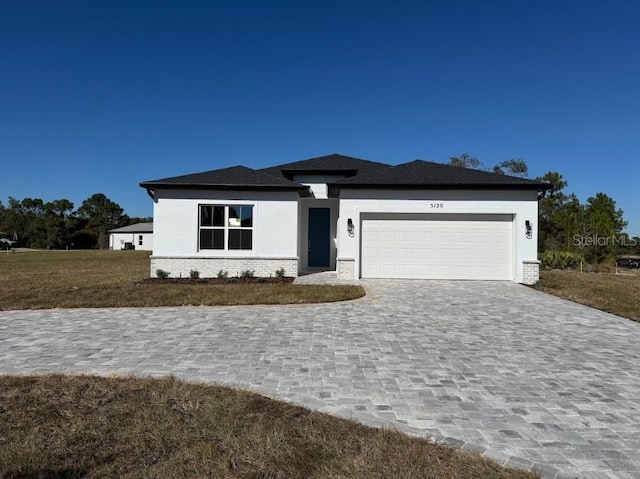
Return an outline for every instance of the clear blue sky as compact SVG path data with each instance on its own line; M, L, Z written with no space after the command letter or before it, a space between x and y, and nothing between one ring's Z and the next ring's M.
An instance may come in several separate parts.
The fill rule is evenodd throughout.
M443 162L466 151L488 165L519 156L527 161L532 176L558 170L582 201L601 191L613 197L629 222L628 232L640 234L640 1L624 1L447 1L271 1L267 0L189 1L0 0L0 199L38 197L47 201L65 197L77 204L97 191L106 194L132 216L152 215L152 203L138 182L240 164L257 168L336 152L395 164L418 159Z

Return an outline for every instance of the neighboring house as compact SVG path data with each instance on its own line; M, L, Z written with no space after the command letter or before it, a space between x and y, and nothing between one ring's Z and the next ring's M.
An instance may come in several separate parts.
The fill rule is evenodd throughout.
M174 276L188 276L191 270L198 270L201 276L215 276L221 269L233 276L250 269L258 276L269 276L282 267L289 276L312 271L337 270L338 278L345 280L364 278L404 278L510 280L530 284L538 281L537 240L538 193L549 188L547 183L419 160L395 166L334 154L259 170L238 166L140 183L154 200L154 249L151 258L151 275L161 268Z
M114 250L131 249L153 251L153 222L146 222L144 223L138 223L115 229L109 231L109 248Z

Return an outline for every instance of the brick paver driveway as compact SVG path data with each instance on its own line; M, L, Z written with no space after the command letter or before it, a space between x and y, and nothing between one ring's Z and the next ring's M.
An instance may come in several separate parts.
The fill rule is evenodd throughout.
M538 469L546 476L591 477L640 477L640 324L549 296L510 282L364 281L369 297L358 301L321 305L249 307L61 310L0 312L0 373L67 371L94 373L172 374L188 380L235 384L371 424L391 423L409 432L447 441L467 449L478 449L494 459L521 467Z

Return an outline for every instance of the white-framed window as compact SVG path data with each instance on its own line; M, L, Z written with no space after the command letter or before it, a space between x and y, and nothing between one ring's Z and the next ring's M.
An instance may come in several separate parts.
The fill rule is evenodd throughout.
M253 250L253 205L216 205L200 204L199 209L199 250L209 249L222 250Z
M139 235L138 238L138 246L142 246L143 244L143 235Z

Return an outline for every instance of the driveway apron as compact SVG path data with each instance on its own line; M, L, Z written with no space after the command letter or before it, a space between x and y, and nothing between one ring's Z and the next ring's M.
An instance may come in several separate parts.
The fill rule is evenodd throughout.
M0 373L15 374L57 372L162 376L171 374L186 380L243 386L267 395L376 426L392 427L482 454L507 465L538 471L545 477L640 478L640 324L567 301L509 282L368 280L361 282L369 294L364 299L334 304L288 306L91 309L0 312Z

